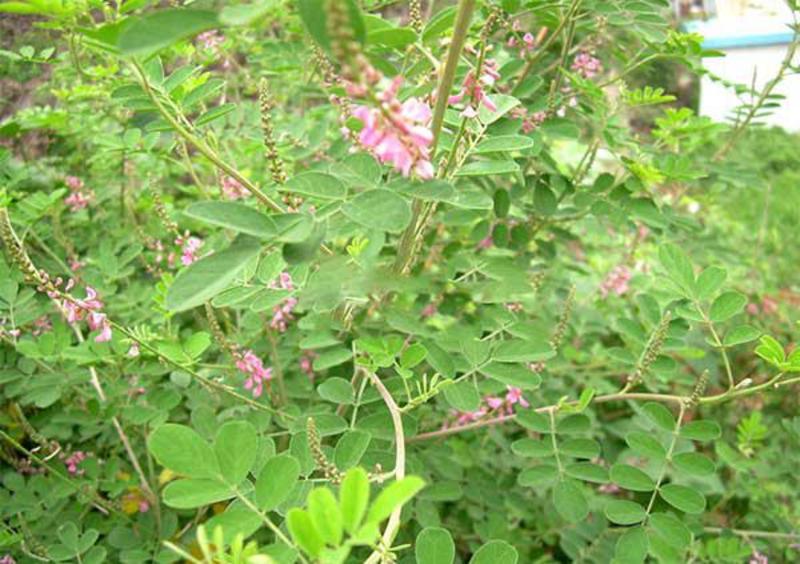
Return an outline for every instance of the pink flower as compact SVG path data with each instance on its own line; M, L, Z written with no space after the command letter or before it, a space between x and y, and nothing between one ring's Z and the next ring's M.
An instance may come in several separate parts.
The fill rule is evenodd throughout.
M487 59L483 65L480 80L476 80L474 71L470 70L465 77L462 87L458 94L449 96L448 101L449 104L459 104L466 98L470 99L472 103L467 105L470 110L463 110L466 114L465 117L473 117L477 115L476 110L471 107L473 106L477 107L482 105L492 112L496 111L498 107L494 103L484 91L484 86L492 86L500 77L497 67L497 62L491 59Z
M490 409L494 410L498 409L504 405L504 399L497 397L487 397L485 400Z
M746 310L749 315L757 316L760 312L759 306L755 303L750 303L746 306Z
M600 293L603 298L607 297L612 292L619 296L625 294L629 289L628 283L632 276L630 269L626 266L620 265L613 269L602 283L600 287Z
M236 200L248 197L251 192L235 179L229 176L223 176L221 182L221 191L226 198L230 200Z
M310 378L314 378L313 362L315 357L318 356L312 351L308 351L300 358L299 362L300 370L304 373Z
M523 36L523 41L528 49L532 49L535 45L535 38L532 33L528 32Z
M126 354L127 357L133 358L138 357L140 354L140 350L139 343L134 341L135 342L132 342L130 347Z
M197 38L198 43L204 48L213 51L217 51L219 46L225 41L225 37L217 30L209 30L198 35Z
M16 560L9 554L7 554L0 558L0 564L16 564Z
M82 451L75 451L74 453L67 457L64 461L66 467L68 472L73 475L83 475L83 470L79 469L79 466L87 457L86 453Z
M280 304L273 308L273 317L270 323L270 327L277 330L282 333L286 331L289 323L294 319L292 313L298 302L297 297L289 296ZM275 289L294 290L293 282L291 276L288 272L282 272L279 276L277 280L271 283L270 287Z
M522 304L518 302L513 302L505 304L505 307L509 312L513 313L517 313L521 312L525 309L524 308Z
M138 509L140 513L145 513L149 510L150 506L148 501L144 500L141 500L138 505Z
M771 315L777 313L778 309L778 302L768 296L764 296L761 303L762 311L767 315Z
M188 266L197 260L197 253L203 244L203 240L196 237L190 237L184 241L182 248L181 262L184 266Z
M430 302L422 309L421 314L422 318L427 318L431 317L436 314L438 310L438 305L434 302Z
M106 315L95 311L93 311L88 314L87 323L91 330L100 330L100 333L95 338L95 342L99 343L103 342L107 342L111 340L112 336L111 326Z
M477 249L487 249L492 247L494 243L493 244L493 239L491 234L490 234L479 242L477 245Z
M509 407L518 404L522 407L525 408L531 407L529 403L522 395L522 391L520 388L509 386L507 386L507 392L505 400Z
M543 111L539 111L534 113L523 121L522 128L523 133L529 133L533 131L537 128L546 120L547 116L547 112Z
M255 355L252 350L248 350L243 354L238 355L236 362L236 367L242 372L247 375L244 385L245 389L251 390L254 398L260 397L263 392L263 383L272 379L272 368L265 368L261 359Z
M400 87L398 81L394 81L392 86L381 95L381 108L372 108L361 105L354 108L352 113L363 125L358 140L360 144L374 153L381 162L392 165L405 176L409 176L412 171L423 180L433 178L434 170L430 158L429 148L433 140L433 136L428 126L432 114L429 106L416 98L410 98L401 104L396 98L396 89Z
M64 181L67 187L72 191L76 191L81 189L84 185L83 181L79 178L75 176L70 175L66 176Z
M769 561L766 555L756 550L750 555L749 564L768 564Z
M44 333L48 332L52 330L52 323L47 316L41 316L34 321L34 328L32 332L33 336L38 336Z
M77 212L84 209L88 207L91 199L91 195L88 195L81 192L72 192L66 199L65 197L64 203L69 207L71 212Z
M599 60L588 52L582 52L575 56L571 69L584 78L591 78L597 75L601 69L601 64Z

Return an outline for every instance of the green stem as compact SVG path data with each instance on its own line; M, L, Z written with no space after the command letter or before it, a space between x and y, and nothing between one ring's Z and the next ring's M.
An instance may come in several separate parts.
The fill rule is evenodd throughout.
M681 402L679 412L667 453L657 481L654 489L646 509L646 513L648 518L657 497L661 485L666 475L671 459L673 453L679 437L679 433L686 406L685 402Z
M285 211L282 206L267 195L237 169L226 162L210 146L200 139L184 124L180 123L180 118L173 115L164 105L141 67L137 63L133 63L132 67L142 87L161 115L177 133L221 170L236 180L259 199L262 203L274 211L281 213Z

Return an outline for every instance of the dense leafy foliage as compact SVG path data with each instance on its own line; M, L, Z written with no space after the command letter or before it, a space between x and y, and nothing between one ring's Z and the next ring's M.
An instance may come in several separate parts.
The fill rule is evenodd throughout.
M702 37L677 31L663 0L463 0L452 2L321 0L190 2L25 0L0 3L12 33L0 54L4 77L23 86L24 97L9 88L0 126L0 227L5 255L0 260L0 513L3 562L389 562L503 564L530 562L735 562L796 561L800 527L796 327L798 250L789 243L800 219L797 139L779 131L752 129L779 99L773 89L793 68L796 37L778 75L763 88L736 84L744 102L730 124L715 123L678 104L673 85L660 77L704 73ZM670 73L647 73L653 65L669 65Z

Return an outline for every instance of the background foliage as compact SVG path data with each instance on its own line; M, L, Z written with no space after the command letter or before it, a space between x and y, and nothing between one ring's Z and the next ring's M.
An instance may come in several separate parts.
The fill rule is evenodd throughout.
M797 372L798 247L791 244L800 216L797 137L758 124L779 100L773 86L795 70L791 56L763 90L737 84L744 104L726 125L694 115L684 84L702 74L702 37L678 32L662 0L425 2L337 1L188 2L27 0L1 3L0 225L6 257L0 260L0 501L2 562L390 562L501 564L520 562L794 562L799 542Z

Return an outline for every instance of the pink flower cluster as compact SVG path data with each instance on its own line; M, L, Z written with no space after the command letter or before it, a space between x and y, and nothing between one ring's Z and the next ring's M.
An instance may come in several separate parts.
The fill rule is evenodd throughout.
M401 102L396 97L403 78L398 77L393 80L388 88L378 96L380 106L376 108L362 105L353 108L352 115L363 124L358 137L359 143L374 154L381 162L392 165L405 176L409 176L412 170L422 179L431 179L435 173L430 158L430 147L434 136L428 126L433 114L428 104L414 97Z
M69 456L65 458L64 463L67 468L68 472L73 475L83 475L83 470L79 469L79 466L87 457L86 453L82 451L76 451Z
M537 42L535 37L531 32L526 32L522 39L522 47L519 53L519 58L525 58L526 55L534 50ZM516 36L511 36L507 42L507 46L511 49L513 49L520 45L520 44ZM518 32L518 29L514 30Z
M591 54L587 52L582 52L576 55L571 66L571 70L572 70L584 78L592 78L598 74L602 68L599 60Z
M547 119L548 115L546 111L539 111L528 114L526 108L518 107L511 111L511 117L523 120L521 128L523 133L530 133L536 129Z
M760 315L762 313L765 315L775 315L778 311L778 302L769 296L762 297L760 306L754 302L749 303L746 308L747 313L754 316Z
M184 235L176 238L175 244L181 247L181 263L185 266L190 265L198 259L197 254L203 244L203 240L197 237L190 236L187 231Z
M484 416L491 415L512 414L514 404L524 408L530 407L529 402L523 397L521 388L507 386L507 392L505 397L489 396L485 397L480 408L472 412L452 412L455 419L452 425L447 421L443 424L442 429L461 426L481 420Z
M0 558L0 564L16 564L16 560L9 554L7 554Z
M247 376L244 385L245 389L250 390L254 399L262 396L264 383L272 379L272 368L265 368L261 359L251 350L247 350L243 354L237 353L236 367Z
M469 99L470 103L466 105L462 113L463 117L472 118L478 115L477 108L483 105L488 110L493 112L497 110L497 106L489 97L485 92L484 87L491 87L501 77L497 69L497 62L491 59L487 59L482 65L480 79L476 79L474 71L470 70L465 77L461 89L458 94L448 97L448 104L460 104L465 98Z
M298 302L297 298L290 296L280 304L273 308L273 316L270 323L270 327L277 330L282 333L287 331L288 323L294 319L292 313ZM293 290L294 288L291 276L288 272L282 272L279 276L277 280L270 284L270 287L274 289Z
M197 35L197 41L203 48L214 51L216 52L221 44L225 41L225 37L217 30L210 30Z
M301 357L299 361L300 370L310 378L313 380L315 374L313 368L313 363L314 359L317 355L312 351L306 351Z
M91 331L101 331L95 338L96 343L111 341L112 333L111 325L105 313L100 312L104 306L94 288L86 285L86 297L82 300L63 296L58 292L46 291L49 297L59 302L68 323L74 325L85 319ZM64 292L69 292L75 285L75 279L70 279L64 288ZM64 282L59 276L53 282L54 286L59 287ZM45 291L44 287L40 286L38 291Z
M630 269L624 265L618 265L611 271L603 282L600 287L601 297L606 298L609 294L613 293L619 296L625 294L629 289L629 282L632 276Z
M229 200L236 200L248 197L250 193L248 189L244 187L241 183L232 177L226 175L221 178L221 189L223 196Z
M87 207L94 196L91 191L83 191L84 183L80 178L73 176L68 176L65 178L65 182L71 193L65 198L64 202L69 208L72 213L77 212Z

